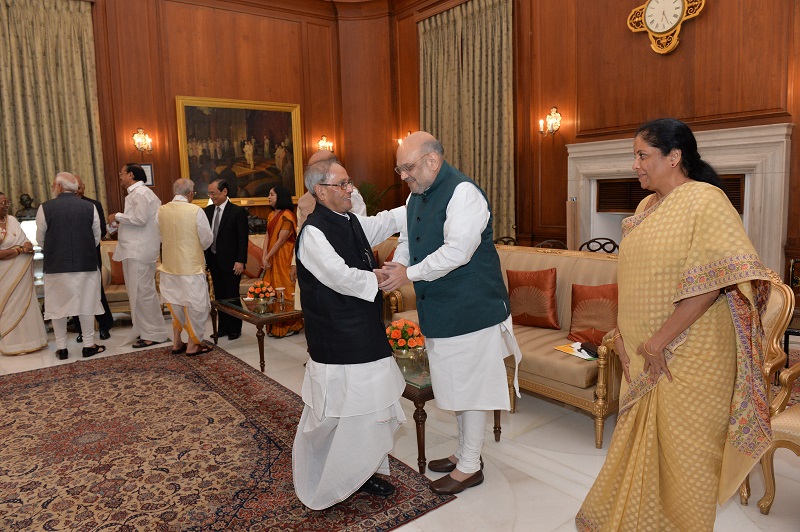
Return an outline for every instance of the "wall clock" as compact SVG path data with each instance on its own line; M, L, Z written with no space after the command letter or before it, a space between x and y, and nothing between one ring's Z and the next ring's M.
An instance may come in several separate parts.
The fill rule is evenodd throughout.
M630 30L634 32L647 31L651 42L651 47L656 53L665 54L672 52L678 46L681 26L684 21L697 16L702 10L705 4L705 0L648 0L646 3L634 9L628 17L627 24Z

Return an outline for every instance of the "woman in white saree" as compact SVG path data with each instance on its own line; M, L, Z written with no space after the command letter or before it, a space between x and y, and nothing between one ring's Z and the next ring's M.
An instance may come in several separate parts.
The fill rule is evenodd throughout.
M0 193L0 355L19 355L39 350L47 346L47 337L42 315L36 296L32 266L33 258L33 246L26 236L16 218L8 214L10 203L4 193Z

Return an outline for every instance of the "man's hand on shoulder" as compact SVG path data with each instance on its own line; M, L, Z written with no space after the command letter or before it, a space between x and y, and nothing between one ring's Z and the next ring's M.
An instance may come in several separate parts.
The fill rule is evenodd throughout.
M410 282L406 273L407 267L399 263L391 262L386 262L382 268L378 270L375 270L378 276L379 288L385 291L392 291ZM385 280L381 280L381 274L386 276Z

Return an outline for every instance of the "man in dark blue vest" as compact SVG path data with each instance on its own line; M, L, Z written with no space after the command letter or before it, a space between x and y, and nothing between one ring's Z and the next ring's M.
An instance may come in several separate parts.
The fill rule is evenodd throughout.
M52 188L53 198L41 204L36 216L37 230L37 242L41 245L43 253L45 304L44 318L52 321L55 337L57 358L63 360L68 358L67 341L67 320L69 316L78 315L84 332L83 357L90 357L105 351L105 347L94 343L94 316L103 313L100 295L101 280L100 269L95 249L100 241L100 219L93 205L77 197L78 181L71 173L62 172L56 175Z
M305 174L305 185L318 202L298 235L296 251L297 269L309 354L302 391L305 405L293 445L293 481L298 498L310 509L320 510L342 501L357 491L383 496L390 496L396 488L375 473L389 475L388 453L393 447L395 430L406 420L399 402L406 383L392 356L382 320L382 294L377 285L383 276L375 272L377 265L371 248L405 226L405 207L383 212L374 217L362 217L351 213L353 184L344 168L333 158L310 165Z
M407 231L402 233L392 262L387 263L382 270L388 277L380 286L383 290L393 290L410 281L414 282L420 327L426 339L432 385L438 407L456 412L459 432L459 446L452 456L428 462L429 470L451 473L431 483L431 489L438 494L454 494L483 482L481 453L488 410L510 409L504 357L514 355L518 363L521 356L512 328L508 294L503 279L498 255L493 243L492 216L485 194L473 181L444 161L442 143L427 132L418 132L406 137L397 151L397 172L412 191L407 201Z

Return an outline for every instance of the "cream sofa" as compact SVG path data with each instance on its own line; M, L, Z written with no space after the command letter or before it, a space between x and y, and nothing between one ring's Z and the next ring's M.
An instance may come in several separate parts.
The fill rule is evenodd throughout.
M521 270L534 271L557 268L557 299L559 323L561 328L557 330L515 325L514 330L523 355L519 368L519 389L547 397L587 412L594 418L596 447L602 448L604 420L617 411L621 371L617 357L602 347L597 360L586 360L554 350L555 346L571 343L567 338L570 329L572 284L595 286L616 283L617 256L598 253L499 245L497 247L504 279L507 284L506 270ZM417 322L416 304L413 287L410 284L388 295L394 319L401 317ZM516 405L513 390L513 358L506 359L512 413ZM397 245L395 241L381 245L387 248Z

